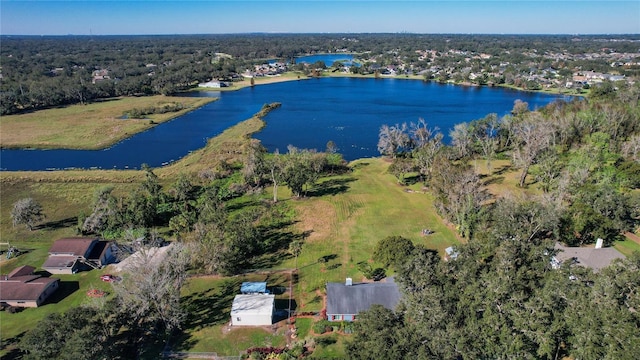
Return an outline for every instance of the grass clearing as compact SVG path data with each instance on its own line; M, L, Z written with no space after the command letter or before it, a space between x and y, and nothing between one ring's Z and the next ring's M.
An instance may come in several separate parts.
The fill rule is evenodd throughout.
M74 105L58 108L54 108L15 115L1 116L0 121L0 148L73 149L103 149L135 134L153 127L159 123L165 122L182 115L215 100L215 98L173 97L158 95L157 96L113 98L84 105ZM145 119L121 119L125 112L135 109L140 109L152 107L161 107L168 104L181 104L186 108L176 112L147 115Z
M365 261L376 267L371 258L374 247L378 241L388 236L397 235L407 237L415 243L443 252L445 248L460 241L452 230L446 226L435 212L430 195L412 190L397 183L394 177L386 172L389 163L382 158L361 159L352 163L353 172L341 176L324 179L315 190L321 196L313 196L299 200L289 199L291 205L296 209L298 222L295 227L299 232L308 234L298 258L299 276L294 288L299 311L319 311L322 307L321 297L326 282L343 282L346 277L352 277L356 282L365 280L357 267L358 262ZM278 268L295 268L295 259L289 257ZM421 231L427 227L435 233L424 237ZM320 261L323 256L326 261Z

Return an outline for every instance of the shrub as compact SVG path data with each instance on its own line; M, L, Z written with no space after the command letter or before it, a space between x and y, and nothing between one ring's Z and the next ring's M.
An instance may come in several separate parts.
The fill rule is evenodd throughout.
M321 320L314 323L313 328L314 333L319 334L323 334L327 332L332 332L333 330L333 323L327 320Z

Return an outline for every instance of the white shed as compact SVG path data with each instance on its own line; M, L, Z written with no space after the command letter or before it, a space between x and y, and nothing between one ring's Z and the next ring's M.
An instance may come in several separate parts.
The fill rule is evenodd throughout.
M259 294L243 294L239 295L236 295L233 302L231 312L232 326L256 326L271 325L273 321L273 317L275 306L275 295Z

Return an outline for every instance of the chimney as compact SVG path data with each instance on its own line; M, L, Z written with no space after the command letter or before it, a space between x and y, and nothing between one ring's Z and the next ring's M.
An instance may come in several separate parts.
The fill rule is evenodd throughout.
M346 278L346 280L345 285L348 286L352 286L353 282L352 284L352 278Z
M603 247L603 240L604 239L598 238L595 246L595 249L599 249Z

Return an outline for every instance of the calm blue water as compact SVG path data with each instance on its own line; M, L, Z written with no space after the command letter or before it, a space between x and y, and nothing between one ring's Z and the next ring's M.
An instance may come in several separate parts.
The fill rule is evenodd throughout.
M265 118L267 126L256 135L270 151L278 150L285 152L289 144L302 148L324 150L329 139L333 141L347 160L380 155L376 150L380 125L416 121L422 116L432 128L437 126L446 137L455 124L481 118L493 112L503 115L511 110L516 99L528 102L531 108L542 106L558 98L550 95L514 91L502 89L452 86L413 80L383 79L322 78L263 85L231 92L202 92L193 96L220 96L219 100L119 143L108 149L96 151L76 150L0 150L0 169L5 170L36 170L78 168L93 168L112 169L139 168L144 163L156 167L175 161L206 144L207 139L218 135L225 129L252 116L266 103L281 102L282 107L273 111Z

